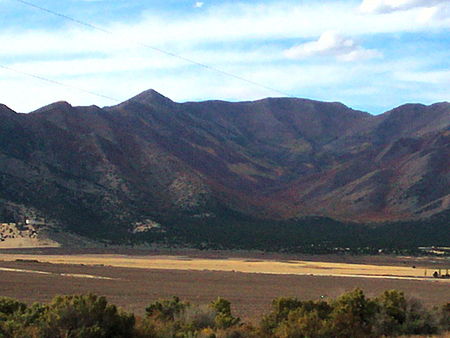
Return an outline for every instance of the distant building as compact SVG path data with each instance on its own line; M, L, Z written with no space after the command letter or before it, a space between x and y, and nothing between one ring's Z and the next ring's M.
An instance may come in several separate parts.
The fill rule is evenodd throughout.
M46 225L46 223L45 219L42 218L36 219L27 218L25 221L25 224L30 225Z

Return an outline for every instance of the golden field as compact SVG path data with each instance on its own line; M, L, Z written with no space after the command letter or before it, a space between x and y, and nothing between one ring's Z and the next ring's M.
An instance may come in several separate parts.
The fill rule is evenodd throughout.
M450 279L435 279L431 277L435 270L432 266L428 268L424 267L402 266L345 263L292 260L283 260L236 258L217 258L213 259L183 256L172 256L150 255L135 256L108 254L53 255L25 254L0 254L0 261L33 260L55 264L69 264L98 265L117 267L147 269L171 270L213 271L291 275L336 276L393 279L426 280L430 280L449 283Z

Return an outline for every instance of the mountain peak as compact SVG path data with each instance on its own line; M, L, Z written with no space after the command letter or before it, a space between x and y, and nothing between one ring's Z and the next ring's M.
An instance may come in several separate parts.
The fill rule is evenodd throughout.
M135 96L129 100L127 101L142 103L140 104L150 105L159 104L157 105L164 104L169 104L173 103L173 101L153 89L149 89Z
M439 110L443 110L447 113L450 109L450 102L439 102L428 105L423 104L419 103L409 103L401 105L385 113L386 115L393 114L426 114L430 112Z
M34 114L38 113L42 113L56 111L67 112L72 110L73 106L67 102L65 101L58 101L38 109L32 112Z
M0 114L15 114L15 112L7 106L3 104L0 104Z

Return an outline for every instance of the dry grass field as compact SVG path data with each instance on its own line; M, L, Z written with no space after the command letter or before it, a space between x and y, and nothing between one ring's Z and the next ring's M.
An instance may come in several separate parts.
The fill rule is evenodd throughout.
M69 264L102 265L116 267L168 270L213 271L274 274L281 275L295 275L334 276L392 279L416 279L421 280L432 277L433 269L422 267L384 265L325 262L315 261L285 260L241 258L204 258L184 256L145 255L141 256L136 255L100 254L68 255L14 254L0 254L0 260L6 261L27 260L35 260L55 264ZM450 280L432 280L440 282L450 282Z
M321 297L334 297L360 286L369 296L374 296L387 289L399 289L429 305L437 305L450 301L450 281L424 278L425 266L414 268L408 265L394 266L391 260L390 265L374 264L361 264L337 262L301 261L290 259L267 259L247 257L243 258L219 256L207 258L191 256L87 254L34 254L0 253L0 295L14 297L27 302L50 300L55 294L67 294L91 292L107 296L110 301L138 314L142 314L146 305L158 298L170 297L174 295L196 303L207 303L219 296L229 299L232 303L237 314L247 320L254 320L269 309L271 300L280 296L295 296L301 299L317 299ZM431 265L426 271L429 276L432 272Z

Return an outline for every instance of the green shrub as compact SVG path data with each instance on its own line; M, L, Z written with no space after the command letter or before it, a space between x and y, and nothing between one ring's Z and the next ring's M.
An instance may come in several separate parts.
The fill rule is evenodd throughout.
M154 338L158 337L157 333L161 329L157 327L156 323L148 318L138 318L136 319L135 328L135 337L138 338Z
M260 333L257 329L250 325L242 324L241 325L233 327L226 329L217 330L214 338L260 338L262 337Z
M309 338L322 337L324 334L325 326L325 322L320 316L317 310L309 311L305 312L303 311L295 310L289 314L288 319L281 324L275 331L276 337L284 338L291 337L311 337Z
M375 335L395 336L417 334L433 334L438 332L439 328L439 321L438 316L433 316L431 312L425 310L417 300L405 298L404 293L396 290L388 290L376 299L379 306L379 310L376 316L374 331Z
M109 305L104 297L99 297L92 294L86 295L60 296L54 298L47 308L41 319L42 337L80 337L87 338L133 337L135 320L133 315L121 312L113 305Z
M440 329L443 331L450 331L450 302L448 302L440 308L438 308L437 315L439 321Z
M216 311L215 320L215 327L222 329L226 329L236 325L240 322L240 318L234 317L231 312L231 304L229 301L219 297L219 298L211 303L210 307Z
M183 302L176 296L168 300L159 300L149 305L146 309L147 321L153 324L147 324L147 326L151 325L157 334L166 335L174 334L197 335L204 329L208 328L213 329L226 329L238 324L240 319L233 316L231 312L231 303L223 298L219 298L211 303L207 306L201 306L193 305L187 302Z
M263 316L262 320L260 325L262 334L268 335L272 334L277 327L284 321L286 321L291 311L299 309L302 306L302 302L295 298L290 298L280 297L272 301L272 311L267 315Z
M367 298L359 288L328 302L322 301L300 301L294 298L278 298L273 301L271 312L264 317L259 328L244 324L240 324L240 320L232 315L230 301L220 298L207 305L199 306L183 302L178 298L156 301L146 308L146 318L136 320L133 315L121 312L113 305L109 305L104 297L99 297L91 294L87 295L65 296L55 297L51 303L47 305L38 303L28 306L14 299L0 298L0 337L17 338L100 338L112 337L157 338L290 338L302 337L317 338L340 337L379 337L409 335L429 335L446 332L450 329L450 303L430 311L424 308L418 301L405 298L402 292L394 290L386 291L375 299Z
M216 328L215 321L217 312L213 309L208 306L201 306L191 305L186 307L175 317L175 321L179 322L181 328L186 331L198 331L205 328Z
M374 327L374 330L377 335L386 335L393 336L401 334L403 330L403 324L405 323L407 310L407 301L404 295L404 293L396 290L387 290L376 299L379 306L379 310L376 316Z
M166 321L173 321L176 315L179 315L184 309L190 305L188 302L181 302L178 297L174 296L171 300L160 300L156 301L148 306L145 310L148 317L151 317L157 320Z
M6 297L1 297L0 300L0 320L3 320L10 316L16 312L21 312L25 311L26 307L27 307L26 304L20 302L14 299Z
M8 298L0 298L0 337L39 337L39 327L35 324L39 322L42 313L41 309L46 307L37 303L29 307L22 303L14 299Z
M430 312L423 308L423 305L418 301L414 299L407 300L406 316L404 324L403 322L401 333L404 335L427 335L436 334L439 330L437 321Z
M336 337L362 337L369 336L372 332L372 326L375 319L375 316L378 310L378 306L376 302L366 298L362 290L357 288L353 291L344 294L331 303L332 309L328 323L328 330Z

